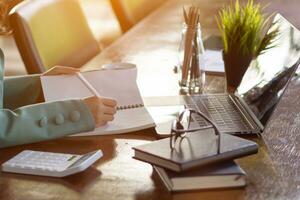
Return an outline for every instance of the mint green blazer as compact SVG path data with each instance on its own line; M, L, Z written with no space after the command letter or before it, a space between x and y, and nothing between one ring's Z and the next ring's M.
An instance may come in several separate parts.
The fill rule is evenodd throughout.
M69 100L43 103L39 103L42 98L42 90L39 75L31 75L18 77L4 78L4 57L0 48L0 148L52 139L75 133L93 130L94 128L94 120L91 113L85 103L81 100Z

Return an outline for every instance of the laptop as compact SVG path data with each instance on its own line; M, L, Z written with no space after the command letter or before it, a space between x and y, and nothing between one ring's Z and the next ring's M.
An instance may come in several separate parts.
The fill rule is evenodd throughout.
M240 135L245 134L249 135L262 133L274 109L280 100L291 78L294 76L300 62L300 31L298 30L279 14L274 17L274 21L279 30L279 34L274 43L275 47L269 49L252 61L244 75L240 84L234 94L206 94L186 96L183 97L184 105L186 107L198 110L210 117L218 126L220 132ZM163 137L170 133L169 123L160 123L156 128L158 136ZM199 126L204 126L209 125L202 117L197 117L192 120Z
M277 14L273 21L279 29L279 34L277 38L274 42L274 47L269 49L252 61L244 75L240 84L234 94L199 95L185 96L186 107L202 111L211 118L215 122L222 133L241 134L258 134L262 132L271 115L282 96L289 83L290 79L294 76L300 62L300 31L298 30L279 14ZM207 125L206 121L199 117L193 119L201 125Z

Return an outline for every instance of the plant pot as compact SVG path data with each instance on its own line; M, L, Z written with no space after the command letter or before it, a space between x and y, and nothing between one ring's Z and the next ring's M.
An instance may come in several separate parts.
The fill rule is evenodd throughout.
M253 57L252 55L242 55L238 53L233 53L227 54L223 52L223 58L225 70L226 80L226 84L227 92L232 93L234 93L237 88L241 82L244 74L248 68L249 65Z

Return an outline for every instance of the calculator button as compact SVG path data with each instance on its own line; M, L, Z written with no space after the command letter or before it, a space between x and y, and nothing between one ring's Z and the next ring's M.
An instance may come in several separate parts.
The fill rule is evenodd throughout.
M8 166L13 167L17 166L15 165L17 164L8 164Z
M36 166L36 169L43 170L47 169L46 168L45 166Z

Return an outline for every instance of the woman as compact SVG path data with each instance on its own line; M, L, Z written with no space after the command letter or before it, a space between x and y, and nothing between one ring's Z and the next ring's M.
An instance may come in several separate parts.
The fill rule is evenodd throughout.
M95 97L90 97L83 99L76 99L43 103L43 98L41 84L39 75L32 75L3 79L4 65L4 56L0 48L0 148L52 139L79 132L90 131L99 126L104 125L107 121L111 121L116 111L116 100ZM73 74L79 71L78 69L65 67L54 67L43 75Z

